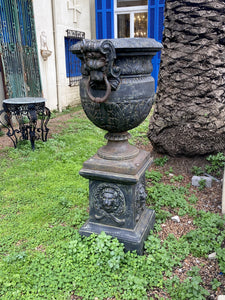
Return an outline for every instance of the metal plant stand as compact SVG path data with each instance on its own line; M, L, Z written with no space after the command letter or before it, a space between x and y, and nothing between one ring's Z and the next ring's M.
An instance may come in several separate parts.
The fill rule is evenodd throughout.
M136 250L138 254L142 254L144 241L154 225L155 212L145 206L146 199L145 184L145 173L152 161L150 154L129 144L128 140L130 136L127 131L139 125L148 115L152 106L154 94L154 80L151 75L152 69L151 58L162 48L161 44L152 39L136 38L132 39L98 40L85 40L71 47L71 51L82 60L82 78L80 88L82 106L88 118L97 126L108 131L105 137L108 141L107 145L100 148L97 153L83 164L79 174L89 180L89 196L90 208L89 219L80 230L81 234L86 236L103 231L114 237L124 244L126 250Z
M2 119L0 118L0 122L3 126L7 128L7 135L12 141L16 149L18 141L23 140L30 140L32 149L35 150L35 140L41 139L43 141L47 141L48 130L47 125L51 114L49 109L45 105L45 99L41 98L26 97L24 98L14 98L3 100L3 109L0 113L0 117L3 115Z

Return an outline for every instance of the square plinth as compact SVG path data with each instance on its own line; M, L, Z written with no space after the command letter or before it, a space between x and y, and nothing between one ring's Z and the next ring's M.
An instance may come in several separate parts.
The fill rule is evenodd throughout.
M95 155L84 163L83 167L80 171L80 175L89 179L89 219L86 223L80 230L80 234L87 236L93 233L99 234L103 231L113 237L115 237L124 244L126 251L131 251L136 250L138 254L142 254L144 242L151 229L153 229L155 218L155 212L146 208L145 204L147 195L145 191L145 172L153 161L149 153L141 149L135 158L120 161L103 159Z

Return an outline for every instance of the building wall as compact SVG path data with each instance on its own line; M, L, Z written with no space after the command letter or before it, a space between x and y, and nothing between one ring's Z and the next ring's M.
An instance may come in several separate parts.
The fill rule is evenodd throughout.
M95 7L95 0L90 0L90 14L91 30L91 39L96 39L96 22Z
M69 29L81 31L85 32L86 38L91 38L91 30L90 3L93 1L87 0L33 0L33 5L35 21L38 50L40 68L43 92L43 97L47 99L47 106L51 109L56 109L61 110L69 105L73 106L80 103L79 86L69 87L69 80L66 76L65 50L64 39L66 35L66 30ZM43 40L41 37L43 32L47 39L47 47L52 53L45 62L41 55L41 49L43 46ZM78 11L71 9L76 6Z
M35 24L36 31L37 47L39 59L39 63L41 78L43 92L43 96L47 101L47 106L51 109L57 109L57 100L56 79L55 56L53 29L52 9L51 0L34 0L33 5ZM45 61L43 59L41 55L41 33L44 32L47 38L47 43L48 49L53 52L50 57Z

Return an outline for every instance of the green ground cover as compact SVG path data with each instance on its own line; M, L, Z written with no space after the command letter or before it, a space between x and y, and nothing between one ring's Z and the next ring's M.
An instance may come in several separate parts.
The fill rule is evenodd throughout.
M93 125L80 111L75 116L67 121L67 125L61 133L56 135L46 143L36 142L36 151L31 151L29 143L22 144L16 149L11 148L2 151L0 158L0 250L1 254L0 267L0 299L71 299L72 294L88 299L148 299L148 291L155 288L164 288L173 299L205 299L208 292L202 287L198 269L193 269L185 282L180 282L178 278L172 275L173 267L178 266L183 259L191 253L196 257L205 256L212 252L217 251L221 272L225 273L225 249L221 247L221 242L225 239L224 226L224 218L216 214L196 210L194 205L198 200L195 196L190 194L188 187L179 188L161 183L162 177L168 175L155 171L148 171L147 178L152 180L152 184L148 186L148 204L157 211L157 219L155 230L148 238L145 244L145 255L139 256L134 253L124 253L123 247L116 239L112 239L104 234L83 238L79 235L78 230L88 218L88 181L78 175L83 162L95 153L100 146L104 144L104 132ZM162 209L166 206L179 208L178 212L182 215L187 214L194 218L196 229L190 232L178 240L171 234L162 243L157 233L160 229L160 224L170 217L169 212ZM148 121L132 131L134 143L138 140L144 143L148 142L145 135L147 131ZM214 283L215 287L219 285L218 281ZM177 180L183 180L181 175Z

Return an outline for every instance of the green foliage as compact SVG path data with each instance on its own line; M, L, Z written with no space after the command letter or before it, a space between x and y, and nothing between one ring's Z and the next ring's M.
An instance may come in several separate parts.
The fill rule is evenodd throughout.
M168 158L169 157L165 156L163 157L162 157L154 159L154 164L158 166L164 166L168 160Z
M158 182L162 179L163 175L164 174L162 174L158 171L153 170L149 171L146 171L145 175L147 179L149 179L153 182Z
M104 142L104 132L93 125L87 120L83 113L79 112L67 121L67 126L62 130L62 134L57 134L46 143L36 141L36 151L31 151L29 141L19 144L17 149L12 148L1 152L0 195L0 216L1 220L0 235L1 254L0 267L0 298L4 300L11 299L70 299L72 294L79 296L83 299L148 299L148 291L157 288L167 289L171 299L203 299L207 294L201 285L201 279L197 271L193 268L191 275L181 284L176 277L171 278L173 268L178 266L190 253L195 256L205 256L212 252L216 252L221 271L225 274L225 249L220 247L225 238L224 219L218 215L196 210L193 205L198 201L197 197L189 192L190 186L178 187L161 183L163 176L159 171L146 171L146 178L150 180L151 184L148 188L148 202L156 211L156 230L161 228L160 224L170 218L171 214L165 207L177 211L179 215L188 214L193 217L196 229L178 239L170 235L162 242L156 231L150 234L145 243L145 252L143 256L139 256L134 252L124 252L123 244L103 233L97 236L83 237L79 235L78 230L88 218L88 181L79 176L79 171L82 167L83 162L95 153ZM133 142L146 140L148 121L142 123L140 127L133 130ZM160 166L164 166L168 158L164 157L157 162ZM182 181L184 176L178 175L173 177L174 181ZM211 287L215 288L219 286L219 281L213 280ZM172 167L169 172L173 173Z
M168 172L167 170L165 173L166 177L167 176L173 175L174 170L172 169L174 168L170 167Z
M196 204L198 200L198 197L197 199L196 195L193 194L189 196L191 197L188 198L188 201L192 204Z
M194 220L193 223L198 229L192 230L185 235L184 240L189 242L190 248L191 253L195 256L199 257L206 256L210 253L215 252L221 248L222 243L225 238L225 233L224 226L225 222L223 218L216 214L210 213L212 212L199 211Z
M178 277L174 276L171 280L167 280L166 284L167 290L172 298L172 299L177 300L184 300L188 299L193 300L199 299L200 300L204 300L209 294L210 293L201 286L202 280L198 273L199 269L195 267L193 267L192 272L191 270L188 274L189 277L187 278L182 282L180 282Z
M191 169L191 171L194 175L199 176L203 174L204 172L201 167L193 166Z
M0 137L4 136L4 133L1 129L0 127Z
M10 255L10 258L5 259L1 265L1 278L5 280L0 281L0 295L12 299L22 298L23 299L52 299L60 293L65 296L56 299L66 299L66 291L70 291L75 290L77 295L81 295L86 299L93 299L97 296L100 299L111 295L118 290L118 280L122 280L122 276L116 271L125 257L122 244L103 233L97 237L94 235L88 238L83 239L75 232L70 241L64 241L58 242L56 246L46 249L46 253L37 253L25 257L22 255ZM127 294L131 290L138 295L142 296L143 288L141 288L142 293L139 292L140 287L135 288L127 285ZM5 268L13 274L12 278L5 272ZM110 289L110 278L113 285Z
M173 235L169 235L162 245L160 239L152 234L150 235L145 243L145 247L147 256L146 264L151 264L152 268L155 274L151 280L152 282L157 279L159 281L154 283L155 286L161 286L163 282L162 272L165 272L169 277L171 274L172 268L179 265L181 260L185 258L189 254L188 245L186 242L181 242L176 239ZM147 273L146 276L150 276ZM158 275L161 273L161 276Z
M169 170L170 173L173 173L174 171L172 167L170 167Z
M212 289L215 290L220 286L221 286L221 283L215 278L211 281L212 287Z
M210 165L206 165L205 168L206 172L212 174L220 175L221 171L225 164L225 157L223 153L220 152L215 155L210 155L206 158L210 163Z
M221 272L225 274L225 248L222 248L218 247L216 251L217 255L217 257L219 264Z
M206 159L211 163L212 167L219 168L219 167L223 167L225 163L225 157L223 153L220 152L215 155L209 155Z
M14 253L7 256L0 264L0 294L3 298L18 299L54 299L66 299L67 291L75 291L76 295L81 296L85 299L93 299L97 296L99 300L117 295L116 299L147 299L147 287L163 287L164 281L163 272L169 272L175 266L188 254L187 249L187 245L178 241L171 235L162 246L157 236L150 235L145 244L146 252L147 256L138 256L134 253L124 253L122 244L103 233L98 236L92 235L87 238L81 238L77 232L74 232L68 241L61 240L56 243L54 247L47 247L45 252L28 253L26 256L24 253ZM56 296L61 294L61 298Z
M199 180L199 190L203 190L206 186L206 180L202 178L202 179Z
M6 158L0 161L1 171L0 178L1 182L0 193L1 226L0 233L2 249L3 253L8 253L14 250L17 243L26 249L34 248L57 239L54 228L58 226L64 231L67 231L68 226L80 227L88 217L87 209L88 201L88 182L78 174L83 162L96 152L103 143L104 132L93 125L85 117L81 118L76 117L63 132L63 135L55 135L54 139L50 139L45 143L37 140L35 152L31 150L30 143L20 144L17 149L11 148L5 153ZM21 240L26 242L20 243Z
M77 295L87 299L116 297L116 299L147 299L147 288L163 287L163 275L157 264L159 257L156 252L151 253L152 259L156 261L153 267L150 259L145 256L138 256L134 253L124 253L122 244L104 234L83 239L78 233L78 228L88 219L88 181L78 175L84 161L94 154L103 143L104 132L93 125L82 115L77 116L71 120L68 120L68 125L61 134L56 135L46 143L36 141L36 150L31 152L30 143L21 143L17 149L8 149L6 158L0 161L1 171L0 177L1 181L0 191L1 219L0 240L2 258L0 262L0 298L5 299L69 299L73 291ZM166 251L162 250L165 254L163 269L170 260L166 255ZM158 178L162 176L158 174Z
M210 163L206 165L205 164L204 168L199 167L195 166L192 167L191 171L193 174L198 176L204 174L202 173L206 172L210 174L218 176L221 175L222 169L224 167L225 163L225 155L221 152L220 152L215 155L210 155L205 159Z
M176 181L180 182L185 178L181 175L175 176L175 175L171 178L170 182L173 183Z
M97 258L97 265L101 267L105 268L106 264L111 270L115 270L120 268L120 264L124 259L125 255L124 254L124 246L120 243L119 243L117 239L113 239L109 236L103 232L98 236L96 238L96 243L91 243L90 247L93 248L92 252Z
M156 208L156 221L155 227L154 229L158 231L162 230L161 229L161 227L156 227L156 225L160 224L164 222L169 218L172 216L170 212L166 210L160 209L157 210Z
M177 208L182 209L183 214L190 213L191 215L195 214L195 210L193 208L186 200L186 195L188 194L188 190L187 189L182 187L180 188L174 186L162 184L163 183L155 183L154 186L149 187L147 188L148 194L148 196L147 203L152 205L158 214L162 207L166 207Z

